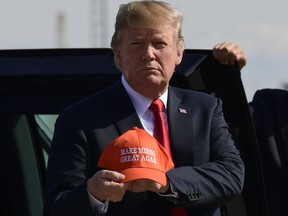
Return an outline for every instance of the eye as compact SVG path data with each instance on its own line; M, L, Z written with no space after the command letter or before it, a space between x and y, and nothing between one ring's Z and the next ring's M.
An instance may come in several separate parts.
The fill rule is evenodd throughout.
M157 49L162 48L163 48L167 46L167 43L164 41L158 41L154 42L154 47L159 48Z
M143 41L137 40L133 41L129 44L133 46L138 46L143 44Z

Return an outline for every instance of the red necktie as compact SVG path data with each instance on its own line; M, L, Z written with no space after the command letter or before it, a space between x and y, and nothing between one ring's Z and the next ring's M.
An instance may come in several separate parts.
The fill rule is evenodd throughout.
M149 108L150 109L153 111L154 115L154 129L153 136L157 139L160 144L162 144L165 149L172 159L172 157L170 147L170 145L169 134L162 114L164 105L162 101L159 99L157 99L152 102ZM171 211L171 216L187 216L187 213L185 209L183 208L173 208Z
M166 151L170 156L172 158L170 147L170 143L168 131L166 126L164 120L162 113L163 107L164 106L163 102L159 99L153 101L149 108L153 111L154 115L154 130L153 135L158 141L164 147Z

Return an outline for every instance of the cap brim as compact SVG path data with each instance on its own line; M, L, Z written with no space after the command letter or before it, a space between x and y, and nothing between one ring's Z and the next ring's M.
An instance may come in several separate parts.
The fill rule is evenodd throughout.
M167 184L167 180L165 172L160 171L155 169L140 167L142 168L129 168L122 170L117 171L125 175L125 179L122 181L120 182L127 182L140 179L147 179L152 180L161 184L161 185L165 185Z

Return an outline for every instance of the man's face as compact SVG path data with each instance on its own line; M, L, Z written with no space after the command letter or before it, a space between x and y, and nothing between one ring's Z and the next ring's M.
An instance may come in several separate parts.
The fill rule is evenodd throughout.
M156 97L161 95L166 89L176 66L181 63L182 55L182 50L179 50L177 44L177 40L174 29L169 24L158 30L154 30L146 28L137 28L129 27L122 31L120 42L114 51L117 64L129 85L135 90L147 97Z

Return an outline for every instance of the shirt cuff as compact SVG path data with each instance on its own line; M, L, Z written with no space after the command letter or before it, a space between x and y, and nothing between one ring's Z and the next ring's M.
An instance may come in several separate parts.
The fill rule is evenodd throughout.
M99 201L99 200L92 196L92 195L88 190L87 188L87 190L89 197L90 203L93 210L96 214L97 215L103 215L107 213L108 205L109 205L109 201L107 200L104 202Z
M175 186L170 182L169 183L170 187L169 188L165 193L159 193L157 192L160 196L174 198L179 198L179 195Z

